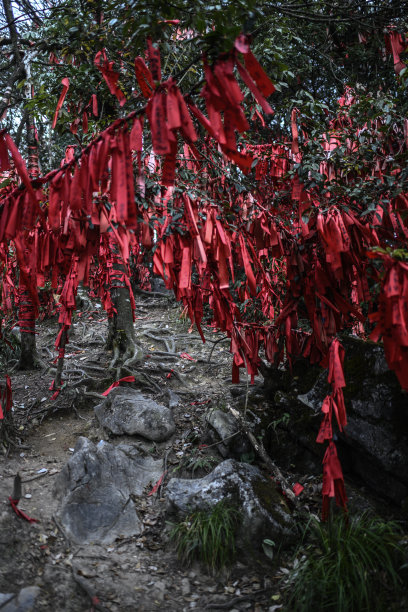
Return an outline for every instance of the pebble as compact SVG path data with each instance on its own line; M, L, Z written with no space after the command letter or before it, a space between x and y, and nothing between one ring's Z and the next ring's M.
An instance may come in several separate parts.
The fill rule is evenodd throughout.
M154 585L152 595L154 601L162 602L164 599L165 594L167 590L167 586L166 582L162 581L158 581L154 583Z
M181 581L181 589L182 595L183 597L188 596L191 592L191 586L189 581L188 578L183 578Z

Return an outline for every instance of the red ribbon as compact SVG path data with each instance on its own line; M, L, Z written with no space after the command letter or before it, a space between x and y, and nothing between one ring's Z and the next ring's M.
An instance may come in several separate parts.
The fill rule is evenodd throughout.
M151 496L157 492L164 478L167 473L167 471L165 471L160 477L159 479L148 494L148 496Z
M295 483L292 488L296 496L298 496L304 489L304 487L299 483Z
M12 508L18 517L22 518L30 523L34 523L38 522L38 520L30 517L20 509L18 507L19 500L14 500L10 495L9 500Z
M63 104L70 85L70 82L68 78L63 78L61 82L62 82L63 86L62 92L58 101L52 125L52 129L55 129L58 117L58 114Z
M102 393L103 396L107 396L112 390L120 385L120 383L125 382L135 382L135 377L133 376L129 376L121 378L117 381L116 381L107 389Z

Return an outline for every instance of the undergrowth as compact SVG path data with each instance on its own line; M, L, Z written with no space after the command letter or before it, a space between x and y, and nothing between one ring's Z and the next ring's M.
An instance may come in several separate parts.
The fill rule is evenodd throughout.
M196 560L202 562L212 573L232 563L236 555L235 540L236 529L239 521L239 512L228 503L221 501L211 509L192 512L179 523L171 525L170 540L175 544L178 556L181 562L186 565L190 565Z
M332 518L329 523L321 523L315 519L311 519L305 529L303 543L298 552L285 586L287 594L287 611L296 612L309 612L313 610L336 612L369 612L385 610L389 599L395 602L395 596L403 582L400 573L403 560L403 551L399 526L394 522L386 522L365 514L347 522L342 515Z

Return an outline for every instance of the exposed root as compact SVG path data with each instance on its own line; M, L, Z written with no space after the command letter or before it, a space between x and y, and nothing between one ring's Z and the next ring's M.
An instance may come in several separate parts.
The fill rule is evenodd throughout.
M120 353L119 350L119 346L115 345L113 348L113 356L111 361L109 365L109 370L114 370L119 360Z
M95 591L91 587L86 579L80 576L76 573L73 567L72 574L74 579L77 584L83 589L90 599L91 603L92 609L98 610L101 612L108 612L108 609L106 608L100 603Z
M207 362L208 364L210 363L213 352L216 345L221 342L225 340L230 340L229 338L224 336L225 337L218 338L217 340L213 341L209 340L209 342L213 342L213 345L210 352Z
M175 353L176 349L176 345L173 335L169 338L159 337L155 335L148 331L143 331L143 335L157 342L161 342L165 344L167 352L171 353Z
M137 294L143 295L147 297L162 298L170 299L174 299L174 294L168 294L159 292L147 291L141 289L134 286L133 291L136 295Z
M106 372L106 368L101 366L94 365L88 364L83 364L82 367L85 370L91 370L103 373L105 374Z
M22 363L21 360L16 363L10 371L10 372L19 371L40 370L45 370L50 366L36 353L33 357L33 363L27 366Z
M173 376L184 386L187 386L186 382L183 379L179 373L175 370L171 370L171 373L169 370L169 368L164 366L160 363L156 365L161 371L162 372L166 374L166 377L169 373Z
M53 355L51 350L46 346L41 347L41 350L47 352L49 358L52 359L53 359Z
M166 357L172 357L180 359L180 353L178 352L171 352L155 350L151 353L148 354L152 357L154 357L154 355Z
M83 393L84 396L98 399L103 400L107 398L103 395L96 392L88 391L85 390Z
M128 368L122 365L121 371L121 375L129 375L135 377L135 382L142 386L147 387L151 392L155 391L162 394L162 389L146 372L142 371L135 372ZM146 384L141 378L142 376L147 382Z
M144 355L143 351L139 345L132 341L127 347L122 360L125 367L129 367L141 361Z
M85 374L85 376L81 378L81 379L70 384L70 388L76 388L80 386L90 384L88 383L93 383L95 379L88 377Z

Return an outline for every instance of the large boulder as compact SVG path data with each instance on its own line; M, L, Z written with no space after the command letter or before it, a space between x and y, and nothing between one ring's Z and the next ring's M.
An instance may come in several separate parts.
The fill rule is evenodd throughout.
M134 435L139 435L150 440L159 442L167 439L175 432L175 424L171 410L165 406L158 403L134 389L118 387L112 390L103 402L94 408L99 423L114 434L119 435L125 434Z
M133 497L141 495L148 484L157 482L162 472L162 462L154 460L150 457L142 457L134 447L123 444L116 446L102 441L95 445L85 437L80 437L77 442L74 453L56 479L55 493L60 502L57 516L66 534L73 542L83 544L92 542L105 544L113 542L116 538L137 535L142 532L142 523L137 513Z
M283 498L277 490L273 482L262 474L259 469L254 466L229 459L220 464L209 474L203 478L191 480L172 478L167 485L167 511L170 516L175 515L181 517L198 510L208 510L214 507L219 502L224 501L235 507L240 514L240 522L237 534L237 545L242 550L253 550L261 547L264 538L272 539L277 545L293 539L294 522Z
M381 495L401 504L408 500L408 395L402 391L394 373L388 369L383 349L380 345L345 336L342 340L345 351L344 369L346 385L344 392L348 424L343 433L336 432L336 443L345 473L354 476ZM291 387L274 393L272 415L279 427L266 429L266 445L270 454L277 458L288 457L288 463L294 463L299 470L312 470L312 457L315 453L317 469L321 469L321 460L325 447L315 442L321 419L321 408L323 399L331 391L327 381L327 371L322 371L310 382L309 375L312 369L303 362ZM281 422L284 414L290 416L285 425Z

